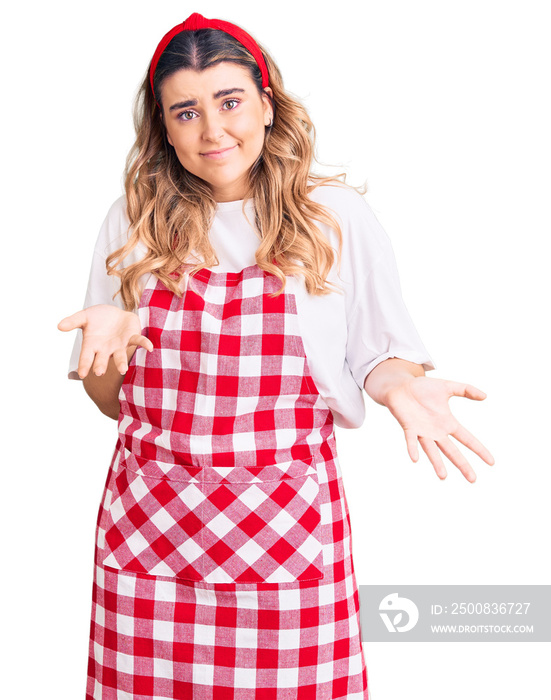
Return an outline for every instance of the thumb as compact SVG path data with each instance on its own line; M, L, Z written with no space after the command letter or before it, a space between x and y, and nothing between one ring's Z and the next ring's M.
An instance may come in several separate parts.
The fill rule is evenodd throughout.
M81 310L63 319L58 323L57 328L62 331L69 331L73 330L77 328L81 328L85 325L87 318L85 310Z
M459 396L474 400L484 400L487 396L487 394L473 385L450 381L448 381L447 384L452 396Z

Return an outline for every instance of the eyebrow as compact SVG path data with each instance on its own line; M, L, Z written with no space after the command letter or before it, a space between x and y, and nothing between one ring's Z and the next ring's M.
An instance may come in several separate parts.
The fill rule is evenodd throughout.
M173 111L197 105L198 103L197 99L192 99L176 103L169 108L169 111ZM245 90L240 88L233 88L227 89L220 90L213 95L213 98L216 100L222 97L227 96L234 93L245 93Z

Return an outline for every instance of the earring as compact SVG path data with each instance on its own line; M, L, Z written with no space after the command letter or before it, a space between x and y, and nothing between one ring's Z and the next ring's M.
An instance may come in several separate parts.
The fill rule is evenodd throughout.
M273 115L270 122L271 123L267 125L267 129L268 128L272 127L273 123Z

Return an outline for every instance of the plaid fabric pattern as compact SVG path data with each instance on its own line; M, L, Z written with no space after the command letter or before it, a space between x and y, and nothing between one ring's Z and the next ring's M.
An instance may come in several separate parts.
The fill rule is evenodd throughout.
M100 505L97 528L86 700L229 700L370 700L366 666L362 649L358 591L354 572L349 514L339 465L332 437L323 449L326 459L318 467L321 501L324 578L316 581L275 584L209 584L121 571L105 567L101 564L107 509ZM110 503L109 486L116 477L120 450L116 449L101 504Z
M320 535L320 508L317 472L311 461L261 467L202 468L193 470L183 469L179 479L163 479L143 475L134 456L125 451L119 472L113 483L112 503L108 513L106 543L110 551L104 560L105 565L128 570L207 582L280 582L321 578L323 565Z
M119 429L125 449L143 459L175 465L174 472L178 479L179 465L206 467L267 466L311 457L312 447L323 441L322 431L332 425L332 418L311 377L299 328L295 296L285 292L273 297L280 287L280 281L254 265L235 273L215 273L205 268L186 278L188 287L180 299L152 277L144 290L138 311L143 331L156 348L150 353L140 346L136 350L121 388ZM159 476L174 477L170 472Z
M260 700L367 700L367 677L359 624L359 599L352 560L350 524L338 461L331 413L311 377L299 329L294 295L286 291L273 298L281 282L254 265L236 273L215 273L206 269L187 279L185 292L180 299L154 278L145 288L139 310L143 331L156 347L151 354L138 347L122 386L119 436L105 487L97 523L87 698L176 698Z

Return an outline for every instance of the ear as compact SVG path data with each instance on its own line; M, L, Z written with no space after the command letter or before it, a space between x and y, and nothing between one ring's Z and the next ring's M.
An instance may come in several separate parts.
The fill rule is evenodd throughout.
M266 97L263 96L264 108L264 113L269 115L272 121L273 119L273 90L269 87L264 88L264 93L268 96Z

